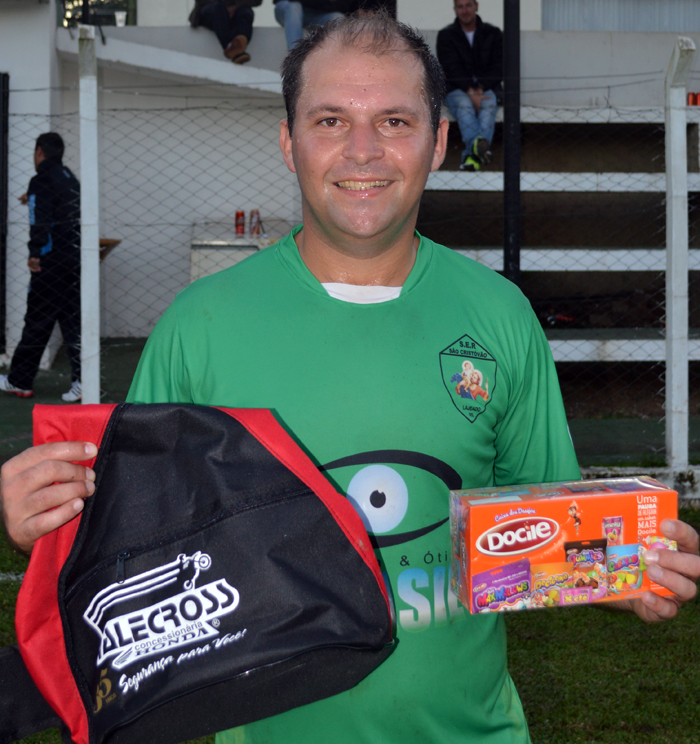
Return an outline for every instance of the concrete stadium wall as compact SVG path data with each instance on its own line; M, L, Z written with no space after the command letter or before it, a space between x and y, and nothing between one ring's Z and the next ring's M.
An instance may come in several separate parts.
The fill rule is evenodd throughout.
M589 107L654 107L663 105L663 83L673 47L679 35L671 33L640 33L523 31L521 40L522 105ZM107 37L173 51L220 60L223 54L214 34L203 28L169 27L109 27L104 30ZM283 30L278 27L262 27L255 30L249 49L252 57L250 66L277 72L285 53ZM700 51L694 59L690 90L700 90ZM422 33L434 50L438 30L422 28ZM700 32L689 35L700 49Z
M139 26L185 26L190 12L195 0L138 0L137 17ZM454 19L453 4L450 0L444 0L436 4L425 3L424 0L398 0L397 14L400 20L417 28L440 28ZM521 28L525 30L540 30L542 13L541 8L541 0L520 0ZM479 13L484 21L503 27L503 0L480 0L479 5ZM261 6L255 8L255 28L277 27L272 0L264 0Z

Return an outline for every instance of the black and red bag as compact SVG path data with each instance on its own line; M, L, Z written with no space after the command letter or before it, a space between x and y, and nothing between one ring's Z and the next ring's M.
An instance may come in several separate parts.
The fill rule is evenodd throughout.
M5 648L0 680L7 691L0 713L17 719L0 724L0 743L59 722L64 724L64 738L77 744L172 744L263 718L338 693L355 685L384 660L393 649L390 599L364 526L349 502L336 491L268 411L161 404L159 405L35 406L35 443L81 439L97 443L96 490L79 517L37 542L18 598L16 615L19 649L33 683L58 717L53 716L34 689L22 689L14 652Z

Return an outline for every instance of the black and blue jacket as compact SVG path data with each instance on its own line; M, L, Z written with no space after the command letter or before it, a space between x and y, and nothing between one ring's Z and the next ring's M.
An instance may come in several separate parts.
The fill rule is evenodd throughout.
M49 158L39 164L36 175L31 179L27 192L29 209L30 239L28 243L30 258L41 258L42 268L50 268L52 264L65 265L78 262L80 255L80 184L72 172L58 158Z

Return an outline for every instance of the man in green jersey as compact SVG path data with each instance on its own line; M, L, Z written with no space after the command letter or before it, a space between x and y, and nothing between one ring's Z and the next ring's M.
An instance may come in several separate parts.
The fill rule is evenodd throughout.
M295 47L284 65L284 91L288 117L281 125L280 145L286 164L297 174L302 191L303 223L279 243L232 268L193 284L179 295L151 335L129 394L130 401L270 408L333 483L352 500L366 524L392 588L397 614L398 648L386 662L353 690L217 736L218 743L354 744L358 742L523 743L529 739L520 702L506 668L505 629L502 614L470 616L449 591L448 489L576 478L579 473L568 432L552 359L543 333L522 293L503 278L414 232L419 203L429 172L440 167L445 149L448 123L440 117L442 87L438 66L424 43L407 28L381 16L362 16L328 24ZM62 443L33 448L11 460L3 470L4 517L9 537L27 552L38 537L73 517L94 489L92 471L67 462L93 456L90 443ZM700 569L697 534L688 525L668 519L661 530L679 543L680 552L651 553L653 578L676 593L669 599L648 593L628 606L648 621L670 618L695 592Z

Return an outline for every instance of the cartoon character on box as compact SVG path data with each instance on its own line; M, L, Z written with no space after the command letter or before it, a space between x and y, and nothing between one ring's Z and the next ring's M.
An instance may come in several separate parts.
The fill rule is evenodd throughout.
M567 510L570 518L573 519L576 533L578 535L580 524L581 526L581 515L582 513L576 501L572 501L570 505Z

